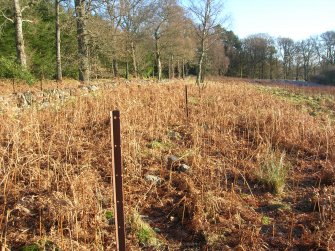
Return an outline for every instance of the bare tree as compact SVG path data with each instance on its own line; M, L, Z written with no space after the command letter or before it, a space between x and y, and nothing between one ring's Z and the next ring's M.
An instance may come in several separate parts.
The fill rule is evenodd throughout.
M155 60L157 71L157 79L162 80L162 73L164 62L168 65L168 73L169 78L174 78L177 71L178 77L185 76L185 62L194 57L195 48L193 23L186 15L185 10L179 5L178 5L176 0L156 0L153 5L153 18L151 24L152 35L154 39L155 48L154 49Z
M59 15L60 8L60 4L61 0L55 0L55 21L56 39L56 63L57 77L57 81L62 81L62 74L61 57L61 37Z
M282 59L284 71L284 79L286 79L289 77L293 60L294 50L295 50L294 41L290 38L283 38L281 37L277 40L279 52Z
M299 51L301 55L302 59L303 68L304 74L304 78L306 81L309 80L311 71L312 64L315 57L316 56L315 41L313 38L309 38L305 40L304 40L299 43Z
M118 75L118 63L116 53L117 55L117 48L116 50L117 44L117 36L118 30L121 24L122 19L121 6L120 2L116 0L103 0L106 7L106 11L107 17L110 23L111 41L111 53L113 54L112 63L113 74L116 78Z
M162 78L162 60L161 62L162 46L161 41L163 35L167 32L169 19L171 18L172 12L172 7L175 1L171 2L172 1L165 1L167 0L159 1L159 0L152 6L154 6L154 10L155 14L153 20L153 26L154 26L153 30L155 42L155 53L156 57L157 73L157 78L159 82Z
M15 31L15 39L16 47L17 61L23 68L27 68L27 57L25 47L25 43L23 31L23 22L27 22L32 23L32 21L27 19L23 19L22 15L24 11L28 9L37 2L37 0L33 0L25 1L26 5L23 6L25 7L21 7L21 3L20 0L13 0L13 5L14 13L13 18L7 17L3 11L1 11L2 15L5 19L7 21L14 23Z
M162 70L161 55L161 51L159 43L160 37L161 39L161 34L160 30L163 23L163 20L160 20L162 21L158 23L157 27L156 27L154 32L155 44L155 51L157 67L157 75L158 81L160 81L162 77Z
M27 68L27 58L25 50L25 44L23 32L23 22L32 22L31 20L23 19L22 14L22 13L35 3L35 1L33 0L29 1L28 4L23 7L21 7L21 5L20 0L13 0L14 17L13 18L7 17L3 11L1 11L2 15L5 19L7 21L14 23L15 29L15 38L16 46L17 60L20 65L24 68Z
M196 24L196 31L198 39L199 44L198 61L198 69L196 82L199 86L203 81L203 67L204 59L208 50L213 43L213 40L211 43L210 38L211 36L215 35L215 28L220 22L220 15L223 8L223 1L215 0L202 0L198 1L192 1L188 2L188 8L192 15L193 19Z
M303 59L302 58L300 44L301 46L300 42L296 42L294 52L295 50L294 57L295 73L295 80L299 80L301 75L300 72L301 67Z
M89 81L90 74L89 65L88 44L88 40L87 21L86 23L87 15L87 11L86 0L75 0L75 7L77 27L78 52L79 62L79 80L85 83Z
M128 53L132 61L133 69L133 73L137 78L138 72L137 46L137 43L145 29L145 24L150 18L152 12L150 8L150 2L143 0L125 0L121 2L120 10L121 12L121 21L120 25L123 31L125 37L126 47Z
M88 37L87 42L88 42L89 54L90 75L95 74L96 77L101 74L108 74L112 73L113 76L118 76L119 69L118 68L118 63L121 59L123 55L123 41L121 41L121 34L120 25L122 17L121 14L121 7L122 1L116 0L91 0L86 3L86 13L87 17L86 28Z
M19 0L14 0L14 7L15 13L14 17L15 31L16 44L17 58L18 62L20 63L22 67L26 68L27 66L27 59L25 51L25 46L23 32L22 25L23 27L22 12L25 9L21 9L20 3Z
M322 34L321 35L321 40L323 45L324 53L323 57L327 64L335 65L335 31L328 31Z
M209 69L210 74L222 76L227 72L229 61L228 57L226 55L226 48L224 42L225 29L218 25L215 29L218 37L213 37L214 41L212 46L209 48L207 57L210 70Z
M269 35L265 34L256 34L249 36L243 40L243 46L242 46L244 54L246 60L245 65L246 63L246 69L249 74L248 75L253 78L272 78L272 70L273 56L276 52L273 45L274 43L273 39ZM269 75L266 74L266 69L269 69Z

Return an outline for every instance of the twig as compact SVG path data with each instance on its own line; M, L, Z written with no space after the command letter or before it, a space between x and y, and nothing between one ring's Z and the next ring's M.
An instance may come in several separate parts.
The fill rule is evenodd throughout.
M14 23L14 20L6 16L2 10L1 12L2 16L7 20L13 23Z
M136 209L138 206L142 201L142 200L146 200L145 199L147 195L151 190L155 184L154 181L150 186L146 193L143 195L143 199L140 199L138 201L135 207Z
M251 188L248 183L245 177L240 171L240 170L237 169L237 170L242 177L245 182L246 183L251 195L252 195L253 198L255 198L252 192Z

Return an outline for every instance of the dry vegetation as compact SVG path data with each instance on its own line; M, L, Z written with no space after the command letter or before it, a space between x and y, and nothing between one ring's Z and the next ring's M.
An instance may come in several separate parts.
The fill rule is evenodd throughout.
M314 115L300 103L291 102L263 88L239 81L228 81L223 83L211 82L201 92L193 85L189 85L189 118L185 119L184 82L164 84L121 84L115 88L71 99L62 106L45 109L28 108L17 114L9 110L1 113L0 138L0 247L5 250L115 250L111 177L111 159L109 111L117 108L121 111L125 204L127 220L127 245L133 250L245 250L335 250L335 176L334 172L335 154L334 105L334 95L326 107L330 112L321 111ZM167 169L166 156L172 154L179 157L179 161L192 167L186 173ZM157 184L144 178L148 174L158 176L163 180ZM318 95L318 90L313 90L313 94Z

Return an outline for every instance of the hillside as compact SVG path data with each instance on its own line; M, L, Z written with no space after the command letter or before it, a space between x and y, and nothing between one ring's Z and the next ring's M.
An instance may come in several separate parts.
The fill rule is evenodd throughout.
M49 100L47 106L37 101L17 108L15 103L0 104L0 147L0 246L2 250L99 250L115 250L114 222L111 179L112 155L110 141L109 112L117 108L121 113L122 149L124 173L124 189L127 236L127 246L132 250L335 250L335 170L335 88L262 85L239 80L223 79L209 82L200 90L190 81L173 81L159 84L148 81L135 82L109 81L95 84L98 88L93 91L81 88L73 92L60 101L56 98ZM2 83L4 96L10 96L12 91L9 83ZM185 85L188 85L188 119L185 112ZM33 95L44 97L36 86ZM22 93L28 91L22 87L15 87ZM47 83L45 89L55 87ZM77 84L72 82L72 87L76 90Z

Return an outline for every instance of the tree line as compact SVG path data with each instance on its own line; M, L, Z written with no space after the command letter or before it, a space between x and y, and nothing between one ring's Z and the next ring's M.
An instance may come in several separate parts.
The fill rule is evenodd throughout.
M327 31L318 36L314 36L300 41L294 41L293 39L285 37L274 38L266 34L260 34L252 35L242 40L234 38L234 46L230 49L226 51L230 60L230 67L228 67L228 75L253 78L266 79L282 79L297 80L314 81L326 84L329 83L335 83L335 31Z
M65 77L78 79L87 83L90 79L116 77L154 77L160 80L164 78L183 78L188 75L197 75L197 84L202 83L206 75L211 75L266 79L289 79L335 83L335 31L327 31L319 35L300 41L295 41L290 38L275 38L265 34L257 34L241 39L234 32L224 28L224 17L222 1L216 0L183 1L183 5L174 0L0 0L0 78L19 78L32 82L37 78L45 78L61 80Z

